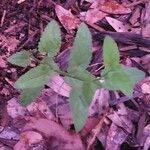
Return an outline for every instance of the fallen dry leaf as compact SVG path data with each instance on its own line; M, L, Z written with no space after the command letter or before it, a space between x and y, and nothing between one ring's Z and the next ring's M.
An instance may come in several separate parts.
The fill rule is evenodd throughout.
M8 101L7 108L7 112L9 115L10 116L13 118L15 118L19 117L24 116L26 112L24 107L21 106L18 102L16 98L12 98L12 99Z
M90 9L86 12L85 21L90 24L93 24L103 19L107 14L103 12L96 8L94 9Z
M136 7L134 11L133 11L131 16L129 20L129 22L132 24L130 25L137 27L135 26L140 26L140 24L138 20L140 19L140 15L142 7Z
M146 72L149 72L150 74L150 62L149 64L150 60L150 54L148 54L146 55L141 58L143 67L148 71Z
M41 134L38 133L33 131L26 131L22 133L21 134L20 139L18 143L14 146L14 150L26 150L30 148L31 148L32 145L38 144L43 140L43 136L42 138Z
M106 109L109 105L109 100L110 98L109 91L104 89L98 89L100 90L96 90L94 97L90 105L89 110L89 115L92 116L96 114L97 114L101 115Z
M56 114L57 112L56 116L59 117L61 124L62 122L63 127L65 127L65 129L70 129L70 127L73 123L72 114L71 112L69 103L65 103L67 104L64 104L57 106L56 110L57 108Z
M106 145L105 150L119 150L121 145L126 139L128 135L128 133L124 131L122 131L124 130L116 125L117 124L112 123L109 129L106 141Z
M19 133L17 132L15 132L14 128L10 127L5 127L0 133L0 138L2 138L8 140L19 140Z
M102 1L100 0L96 1L91 5L91 8L99 8L99 10L103 11L103 12L111 14L126 14L131 13L131 9L126 7L122 4L117 3L117 1L113 0L108 0L110 1L104 0Z
M150 146L150 124L146 126L145 125L142 137L140 145L141 144L143 147L144 145L143 150L149 150Z
M7 56L10 55L10 52L14 52L19 44L21 42L14 37L7 37L3 35L0 35L0 46L2 49L6 48L8 52L7 55Z
M118 32L133 32L139 34L140 34L141 30L140 28L133 28L128 24L120 21L111 17L105 17L109 24Z
M107 123L105 123L107 121L105 121L102 127L102 128L98 134L97 135L98 140L102 143L103 147L106 147L106 141L109 129L110 129L110 125Z
M51 111L46 103L46 102L41 99L40 100L40 101L33 102L27 106L27 109L30 113L31 114L35 116L40 116L41 115L50 120L51 120L55 121L56 119L54 115Z
M85 149L83 144L80 138L79 134L75 133L70 133L66 130L59 124L53 121L41 118L37 119L32 117L30 117L28 118L29 122L25 127L24 130L34 129L40 132L45 136L50 138L54 138L58 140L57 141L59 145L59 149L64 150L83 150Z
M147 1L146 6L145 4L146 8L145 13L143 19L142 29L142 33L143 37L145 37L150 38L150 16L149 18L150 14L150 1Z
M76 29L80 24L80 20L69 11L65 9L61 6L60 5L56 5L55 8L55 9L57 16L59 19L61 23L67 31L71 32L71 30Z
M132 29L131 28L129 25L128 25L118 20L111 17L105 17L109 24L118 32L127 32Z
M0 67L2 68L6 68L7 66L6 62L5 58L6 60L5 56L0 56Z
M128 115L127 109L126 108L124 104L122 103L123 104L119 104L119 108L120 107L117 112L115 111L113 111L111 115L110 113L107 117L112 120L113 123L120 127L124 129L129 133L131 133L133 125L132 127L132 123Z
M150 84L148 83L143 83L141 87L142 91L142 93L146 94L150 94Z
M65 82L63 78L61 76L57 75L57 76L52 77L48 83L47 85L57 93L60 95L67 97L69 97L70 91L71 91L71 87L66 83Z

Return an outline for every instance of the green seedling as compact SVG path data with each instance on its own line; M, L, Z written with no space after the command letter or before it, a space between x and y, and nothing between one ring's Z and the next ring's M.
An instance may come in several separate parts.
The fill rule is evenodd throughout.
M59 74L63 75L66 81L72 88L69 99L70 101L70 106L72 111L74 123L76 131L80 131L83 127L86 121L88 114L88 108L90 104L95 93L96 89L103 88L111 90L118 90L122 92L126 95L131 97L133 93L133 89L135 84L140 80L144 78L145 74L141 71L136 68L129 67L123 66L120 62L120 57L118 47L116 43L110 36L106 36L104 40L103 47L103 60L105 68L102 71L100 77L96 77L86 70L91 60L92 56L92 39L91 34L86 24L82 22L78 29L73 45L70 56L69 65L67 72L61 71L53 59L59 51L61 46L61 33L60 28L56 21L52 20L47 26L41 36L40 41L38 45L38 51L45 55L44 56L43 60L39 61L39 65L33 68L23 75L17 80L15 84L15 88L21 90L21 98L22 104L26 105L33 101L40 93L44 86L49 80L53 75ZM34 58L32 54L27 51L22 51L15 54L8 58L8 62L23 67L25 67L31 63L29 59Z

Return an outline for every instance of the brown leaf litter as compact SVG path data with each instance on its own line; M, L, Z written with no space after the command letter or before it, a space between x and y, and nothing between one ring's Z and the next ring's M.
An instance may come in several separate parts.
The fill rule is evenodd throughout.
M2 0L0 3L0 43L0 108L0 149L14 150L33 150L60 149L65 150L104 149L108 150L137 149L149 150L150 146L150 128L149 124L150 120L150 81L149 77L150 71L149 59L150 37L149 31L150 23L149 19L150 13L150 1L146 0L131 1L127 0L99 0L95 1L91 0L83 0L79 1L75 0L58 1L58 0L53 1L49 0L45 1L14 0L9 2ZM114 92L102 89L97 90L90 105L88 119L83 129L78 134L74 130L73 121L68 99L71 88L64 80L62 76L56 76L52 78L43 90L41 96L24 108L20 103L19 92L12 87L17 78L37 63L35 63L27 68L16 67L7 63L7 57L14 53L23 49L29 50L36 48L41 33L48 22L53 19L58 20L62 33L62 47L55 60L62 70L66 70L68 65L69 56L76 31L82 21L87 23L92 34L93 42L92 52L93 56L91 63L87 69L95 75L99 75L103 67L102 52L102 43L103 39L106 35L110 35L117 41L121 56L121 63L128 66L136 67L142 70L146 73L146 78L134 87L134 93L132 98L127 97L118 92ZM35 52L35 56L40 57Z

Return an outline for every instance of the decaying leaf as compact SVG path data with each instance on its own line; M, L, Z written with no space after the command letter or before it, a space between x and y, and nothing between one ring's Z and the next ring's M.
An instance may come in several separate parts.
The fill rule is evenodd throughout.
M146 68L147 72L149 72L150 74L150 62L149 64L150 60L150 54L146 54L148 55L143 56L141 60L142 60L142 64L145 70Z
M105 149L108 150L119 150L121 145L126 139L129 133L126 132L121 129L123 128L118 127L116 124L112 123L109 129L106 141L106 145Z
M0 35L0 46L2 49L6 48L8 52L9 55L10 52L14 52L19 44L21 42L14 37L7 37L3 35Z
M141 141L141 145L144 146L143 149L144 150L149 150L150 146L150 124L146 126L145 126L142 137Z
M21 133L20 139L18 143L14 146L14 150L25 150L31 148L31 146L35 145L36 144L40 144L38 143L42 142L43 138L42 135L37 132L31 131L28 131Z
M149 18L150 12L150 1L147 1L146 6L146 8L143 20L143 22L142 26L143 24L142 29L142 35L145 37L150 38L150 16Z
M140 25L139 21L137 20L140 18L142 7L136 7L135 10L132 11L132 14L129 20L129 21L133 27L134 25L135 27Z
M97 113L100 115L101 114L102 114L109 105L109 100L110 98L109 91L104 89L99 89L97 90L96 91L94 97L89 108L89 115L92 116Z
M70 31L77 28L80 24L80 20L76 17L69 11L65 9L61 6L60 5L56 5L55 8L56 13L61 23L67 31Z
M16 98L12 98L12 99L8 101L7 108L7 112L9 115L10 116L13 118L15 118L19 117L24 116L26 112L25 109L26 108L24 108L18 103Z
M110 128L110 127L109 123L106 119L102 126L102 129L100 131L97 135L98 140L102 143L103 147L106 147L106 141L108 133L108 132Z
M142 93L146 94L150 94L150 84L148 83L143 83L141 87L142 91Z
M26 107L30 114L31 114L35 116L37 116L41 115L50 120L51 120L55 121L56 119L54 115L50 109L47 104L44 100L40 99L40 101L33 102Z
M57 76L52 77L48 83L47 85L57 93L60 95L67 97L69 97L70 91L71 91L71 87L67 84L61 76L57 75Z
M5 56L0 56L0 67L2 68L6 68L7 66L6 59L5 61Z
M104 1L98 0L100 1L95 1L91 6L91 8L99 8L99 10L100 10L107 13L114 14L126 14L131 13L131 9L126 7L122 4L119 4L117 1L113 0L108 1L106 0L102 0Z
M53 121L41 118L37 119L37 118L30 117L28 118L29 122L25 127L24 129L26 130L29 129L34 129L42 133L44 136L53 138L57 139L58 142L57 145L59 148L60 149L65 150L69 149L70 150L85 150L85 148L81 140L79 135L76 133L71 133L70 135L69 131L65 130L61 125ZM52 146L53 143L51 143ZM50 141L52 142L54 141Z
M5 127L0 133L0 138L2 138L8 140L19 140L19 133L16 132L13 128L14 127Z
M120 127L124 129L129 133L131 133L133 125L132 124L131 120L129 118L128 113L124 104L120 104L119 107L120 107L117 112L114 111L113 113L108 115L108 118L112 120L114 124L115 124Z
M128 24L120 21L111 17L105 17L109 24L118 32L133 32L139 34L140 34L141 30L140 28L133 28Z
M96 8L94 9L90 9L86 12L85 21L90 24L93 24L103 19L107 14L103 12Z
M118 32L129 32L131 29L132 28L128 25L118 20L111 17L105 17L109 24Z
M60 121L65 129L70 129L70 128L73 123L72 116L70 108L70 106L67 102L66 104L59 105L57 108L57 113L56 111L58 118L59 116Z

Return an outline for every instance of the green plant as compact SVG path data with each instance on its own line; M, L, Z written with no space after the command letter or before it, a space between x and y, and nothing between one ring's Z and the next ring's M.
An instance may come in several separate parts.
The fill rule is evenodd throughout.
M96 89L101 88L105 88L111 90L119 90L123 92L126 96L132 96L133 91L133 87L140 79L144 78L145 74L141 71L135 68L128 67L124 66L119 63L120 59L118 48L116 43L111 37L107 36L105 37L103 45L103 59L105 68L103 69L100 77L96 77L86 70L91 60L92 56L92 51L91 53L92 45L92 41L91 34L86 24L82 23L81 24L77 32L71 53L69 62L69 66L67 72L60 70L56 63L53 61L53 57L58 53L61 45L61 32L59 26L56 21L52 20L47 26L42 34L38 47L38 51L42 53L45 56L42 61L38 61L40 64L23 75L17 80L15 84L15 88L21 89L21 99L23 104L27 104L37 97L44 86L48 81L50 77L56 74L60 74L64 76L65 80L69 83L72 88L70 95L70 106L73 113L73 118L76 131L80 131L84 125L86 121L88 113L88 108ZM26 67L30 62L30 58L34 58L31 52L26 51L22 51L15 54L8 58L8 62L16 65Z

